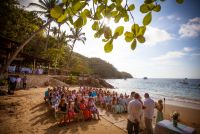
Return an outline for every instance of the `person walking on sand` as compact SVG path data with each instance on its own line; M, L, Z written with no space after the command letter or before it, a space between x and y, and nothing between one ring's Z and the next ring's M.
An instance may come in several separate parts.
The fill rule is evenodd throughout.
M150 98L148 93L145 93L144 96L145 97L144 104L144 117L146 129L147 134L153 134L152 120L153 118L155 105L154 101Z
M139 95L140 94L136 93L134 95L134 100L131 100L128 105L128 117L127 128L128 134L139 134L139 129L140 131L139 127L140 117L142 109L142 105L140 101L139 100ZM134 127L134 132L133 130Z

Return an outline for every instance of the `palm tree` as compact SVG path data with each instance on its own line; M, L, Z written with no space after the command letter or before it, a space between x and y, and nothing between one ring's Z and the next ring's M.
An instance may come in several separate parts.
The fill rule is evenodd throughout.
M83 29L76 29L70 28L70 30L72 33L73 34L66 36L69 38L68 42L72 42L72 45L69 46L71 50L68 58L68 64L70 64L70 62L73 51L76 41L81 41L84 45L86 40L85 33L82 33L81 30Z
M52 27L50 30L52 33L55 38L58 33L58 31L57 27Z
M24 46L28 44L33 37L39 33L48 26L50 25L50 24L53 20L54 19L50 17L50 9L54 8L52 7L56 5L56 0L40 0L38 1L42 4L41 5L36 3L32 3L30 4L31 6L35 5L36 7L36 5L42 9L44 11L36 11L39 13L44 13L45 15L48 19L46 23L37 30L30 35L30 37L25 40L11 55L6 64L4 64L4 65L0 71L0 74L2 74L6 71L8 67L16 57L19 53L24 47Z
M36 10L32 11L38 13L45 15L45 18L46 16L48 20L47 21L51 18L50 11L58 2L57 0L39 0L38 2L40 3L30 3L29 6L32 6L37 7L41 9L40 11ZM47 31L47 39L45 45L45 52L47 49L49 38L49 36L51 24L49 24Z

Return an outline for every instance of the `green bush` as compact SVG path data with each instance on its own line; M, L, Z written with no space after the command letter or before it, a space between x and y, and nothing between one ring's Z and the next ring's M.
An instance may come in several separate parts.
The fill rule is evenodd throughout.
M8 84L6 79L0 79L0 86L6 86Z

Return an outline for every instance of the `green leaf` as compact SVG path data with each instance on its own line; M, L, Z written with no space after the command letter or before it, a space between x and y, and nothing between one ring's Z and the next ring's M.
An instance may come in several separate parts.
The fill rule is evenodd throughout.
M107 42L109 40L107 39L102 39L103 42Z
M104 32L103 28L100 29L95 33L94 37L96 38L100 38L101 36Z
M135 35L138 36L143 36L146 30L146 26L142 26L139 28L139 32Z
M140 7L141 14L142 13L147 13L149 11L148 6L147 4L142 4Z
M83 24L83 19L84 18L80 17L73 23L75 24L73 24L75 28L81 28L82 27L84 23Z
M152 11L159 12L161 10L161 6L159 5L158 5L152 9L154 10Z
M108 0L102 0L104 4L107 4L108 2Z
M124 28L123 26L120 26L116 28L114 34L114 35L121 36L123 34Z
M138 36L137 39L140 43L144 43L145 41L145 40L144 36Z
M84 8L86 4L84 3L86 2L83 2L77 1L75 5L72 7L74 11L77 11L75 12L79 11Z
M131 32L125 32L124 36L125 34L125 38L126 42L131 42L134 38L134 34Z
M181 4L185 1L183 0L177 0L175 1L179 4Z
M121 18L121 15L119 13L117 16L116 15L114 19L115 23L118 23Z
M124 17L124 21L127 22L129 21L129 15L127 13Z
M143 19L143 25L145 26L149 24L150 24L150 23L152 19L152 15L150 11L149 13L147 13L145 17Z
M123 0L115 0L115 1L117 5L121 5L122 1Z
M55 7L51 9L50 13L52 17L56 19L60 17L62 14L62 8L59 6L55 6Z
M103 4L99 6L98 5L96 12L102 12L103 8L104 10L104 5Z
M107 53L111 52L113 48L113 40L111 40L107 42L104 47L104 51Z
M102 16L100 12L96 12L94 16L94 20L99 20L103 17Z
M112 29L111 31L110 27L104 27L104 36L106 39L110 39L112 36Z
M66 19L68 14L66 10L65 13L59 17L57 21L61 23L62 22Z
M131 28L131 29L135 36L136 36L139 31L139 25L137 24L133 24Z
M153 3L146 5L148 6L148 10L151 11L156 7Z
M150 4L154 2L156 0L145 0L144 3L146 4Z
M91 17L91 14L89 10L87 9L86 9L82 12L86 15L84 16Z
M111 14L112 17L115 17L118 13L118 11L112 11Z
M68 17L69 22L73 25L74 24L73 20L71 16Z
M94 30L98 30L99 29L99 25L97 21L95 21L92 26L93 31Z
M131 49L134 50L135 50L137 42L136 43L136 39L134 39L134 40L131 44Z
M62 0L62 3L65 3L69 0Z
M131 11L135 9L135 5L134 4L131 4L130 6L129 4L128 11Z

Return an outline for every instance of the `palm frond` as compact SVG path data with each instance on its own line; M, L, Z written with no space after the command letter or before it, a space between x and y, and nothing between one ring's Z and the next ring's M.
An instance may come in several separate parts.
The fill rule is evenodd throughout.
M38 7L44 10L47 10L47 8L39 4L35 3L30 3L28 6L28 7L33 6Z

